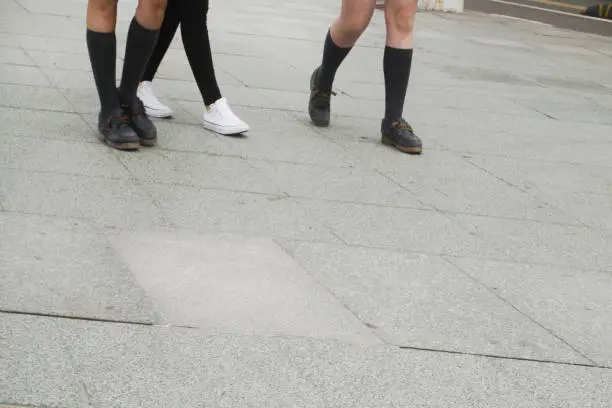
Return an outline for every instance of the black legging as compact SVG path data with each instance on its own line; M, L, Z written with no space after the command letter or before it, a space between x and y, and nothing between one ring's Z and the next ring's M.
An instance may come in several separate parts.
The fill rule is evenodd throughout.
M180 22L183 45L195 79L205 104L209 105L221 98L221 93L216 79L212 57L207 25L207 17L209 0L168 0L165 15L156 46L145 70L143 81L152 81L171 43Z

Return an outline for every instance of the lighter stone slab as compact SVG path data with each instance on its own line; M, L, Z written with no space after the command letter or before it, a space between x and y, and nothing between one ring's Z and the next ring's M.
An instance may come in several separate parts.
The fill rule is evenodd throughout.
M187 233L183 234L149 235L124 233L111 237L111 241L116 249L130 266L138 281L153 299L168 324L194 326L212 331L252 334L286 335L337 339L359 343L376 343L381 342L370 331L310 276L272 240L229 235L196 236Z

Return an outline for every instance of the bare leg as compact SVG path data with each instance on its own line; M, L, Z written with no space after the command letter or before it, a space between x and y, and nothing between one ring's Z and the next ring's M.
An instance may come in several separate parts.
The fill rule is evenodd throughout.
M417 0L386 0L385 15L387 40L386 44L391 47L401 49L413 49L413 30L417 8Z
M329 125L330 117L330 105L333 82L338 69L356 42L370 23L377 0L343 0L341 14L332 24L326 37L321 65L312 73L310 84L311 94L309 102L309 114L312 121L316 126L325 127Z
M332 39L337 46L343 48L348 48L353 46L369 24L373 14L376 2L373 0L343 0L341 14L334 22L330 28L330 32Z

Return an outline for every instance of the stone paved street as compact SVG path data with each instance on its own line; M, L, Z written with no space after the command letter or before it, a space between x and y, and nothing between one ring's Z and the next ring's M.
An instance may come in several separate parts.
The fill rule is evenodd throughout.
M158 96L175 110L174 120L156 121L160 134L159 146L135 153L110 150L96 138L98 102L85 43L85 0L0 0L0 407L15 405L42 408L358 407L607 408L612 405L612 45L610 39L492 15L421 12L417 17L416 49L405 114L425 143L424 155L410 157L380 144L378 134L384 107L382 60L385 32L381 11L338 73L331 128L313 128L306 114L309 75L319 62L326 29L339 11L339 0L212 0L209 18L220 88L238 115L252 127L246 138L227 138L201 128L203 107L178 35L154 82ZM117 36L121 56L136 0L121 0Z

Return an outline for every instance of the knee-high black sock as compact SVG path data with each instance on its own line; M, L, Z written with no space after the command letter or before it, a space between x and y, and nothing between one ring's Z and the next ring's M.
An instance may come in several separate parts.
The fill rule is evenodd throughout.
M164 18L155 47L147 64L141 81L152 81L155 76L160 65L171 44L180 22L179 7L178 3L182 0L168 0Z
M208 0L181 0L181 27L182 39L187 56L195 79L204 101L205 105L209 105L221 98L221 93L217 81L215 73L207 25Z
M119 108L119 101L117 93L115 77L116 73L116 38L114 32L98 32L87 30L86 37L89 55L93 73L101 105L103 111L109 111Z
M135 100L138 86L143 74L146 65L157 40L159 30L150 30L140 25L135 18L133 18L128 33L124 62L122 77L120 87L120 97L123 103L130 104Z
M386 46L384 52L383 67L385 82L385 118L389 120L395 120L402 117L405 98L410 75L413 49L399 49Z
M328 31L325 42L322 61L318 77L317 86L318 89L324 91L331 91L336 72L352 48L353 47L343 48L336 45L332 39L330 31Z

